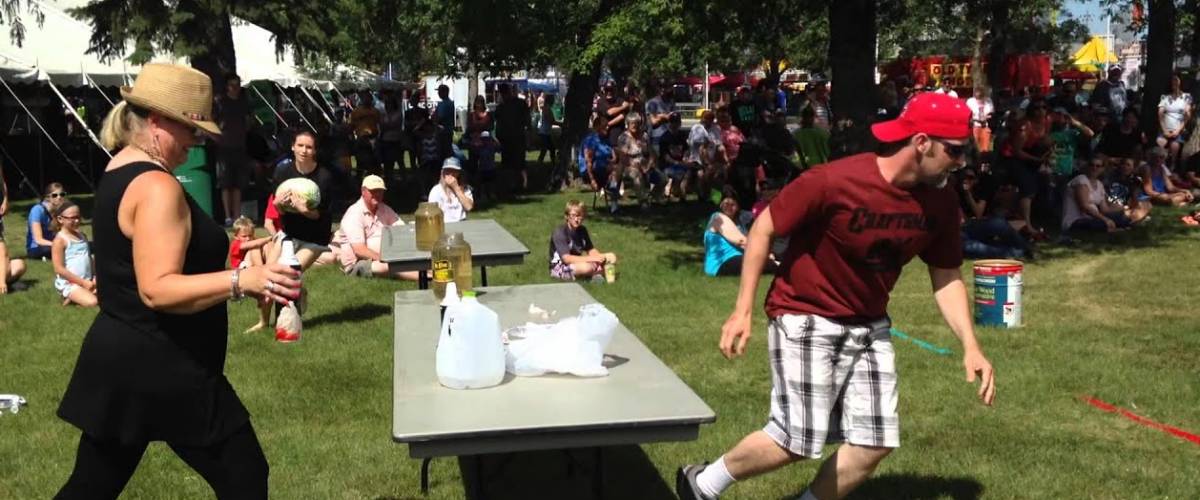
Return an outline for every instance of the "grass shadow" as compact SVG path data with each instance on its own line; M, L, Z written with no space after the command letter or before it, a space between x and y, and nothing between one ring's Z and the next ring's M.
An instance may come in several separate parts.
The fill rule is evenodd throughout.
M1057 260L1104 253L1122 253L1163 247L1175 242L1200 238L1200 230L1186 225L1178 219L1192 210L1185 208L1155 207L1150 220L1146 223L1128 230L1114 233L1101 233L1073 232L1069 234L1070 242L1062 242L1063 232L1051 232L1050 242L1038 246L1038 260Z
M603 447L598 455L594 449L552 450L489 455L483 455L481 464L473 457L459 458L459 469L468 498L477 498L473 495L477 479L482 478L482 496L491 499L565 498L580 499L676 499L672 488L663 481L652 461L638 445ZM594 488L598 481L602 486L602 495L598 497ZM599 477L594 477L598 457L600 461Z
M973 478L928 476L909 474L886 474L869 479L847 498L854 500L882 499L907 500L916 500L950 498L956 500L975 500L980 498L984 490L984 486Z
M693 270L698 268L702 269L704 265L705 259L704 251L702 245L692 250L684 251L683 250L662 252L657 258L659 263L671 269L676 270L683 268Z
M348 308L314 317L304 321L304 326L310 328L320 325L327 324L368 321L382 316L391 314L392 310L388 306L377 304L360 304Z

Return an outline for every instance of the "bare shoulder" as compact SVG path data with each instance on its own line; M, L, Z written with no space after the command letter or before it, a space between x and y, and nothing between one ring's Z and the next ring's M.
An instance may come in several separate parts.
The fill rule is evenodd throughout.
M128 237L132 237L135 219L140 219L145 216L175 219L187 216L187 207L182 188L178 181L166 171L156 169L139 175L130 182L121 200L118 212L118 222L123 233Z
M126 192L126 199L143 200L152 200L158 203L177 203L183 201L183 190L178 180L166 171L160 170L153 170L137 176L129 185Z

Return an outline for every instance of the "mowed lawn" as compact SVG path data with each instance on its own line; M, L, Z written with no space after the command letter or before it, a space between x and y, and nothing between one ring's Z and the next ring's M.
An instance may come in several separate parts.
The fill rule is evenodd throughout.
M959 347L936 310L924 265L910 264L892 296L890 310L897 330L954 352L942 357L905 340L895 339L901 380L902 445L855 496L864 498L1196 498L1200 491L1200 446L1087 406L1079 398L1089 394L1160 422L1200 433L1200 321L1197 312L1199 230L1185 228L1171 212L1158 212L1149 226L1113 239L1099 238L1067 247L1049 247L1026 269L1025 328L1013 330L982 329L978 334L998 373L996 407L983 407L963 377ZM391 441L392 294L414 284L351 279L326 266L306 274L312 297L301 343L278 345L268 333L241 334L256 318L252 303L230 305L230 325L229 344L226 372L250 411L270 465L272 497L284 499L419 498L418 461L407 457L407 448ZM619 281L610 285L584 285L718 413L717 423L703 427L697 442L643 445L649 474L626 473L630 462L646 462L640 453L609 453L605 478L612 498L670 498L676 466L713 459L766 420L769 387L764 318L759 308L749 355L734 361L723 360L716 348L720 327L732 304L738 280L702 275L701 225L710 210L694 204L658 207L645 213L630 209L615 217L594 213L585 221L600 248L621 255ZM27 290L0 298L0 393L18 393L30 402L19 415L0 415L0 499L50 498L71 471L78 431L54 415L94 311L59 305L50 262L31 262ZM561 221L563 202L575 196L590 204L591 193L532 195L472 214L472 218L495 218L532 250L523 266L489 269L492 284L548 283L546 250L549 231ZM206 484L160 443L150 447L123 498L211 498ZM727 498L780 498L800 493L817 469L810 461L734 486ZM457 466L444 459L434 462L430 499L461 498L464 493ZM25 203L14 203L5 236L12 254L23 255Z

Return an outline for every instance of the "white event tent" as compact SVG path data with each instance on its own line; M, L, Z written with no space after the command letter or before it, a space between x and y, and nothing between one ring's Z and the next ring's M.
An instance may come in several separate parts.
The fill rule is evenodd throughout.
M25 27L24 39L19 46L7 33L0 33L0 84L33 121L50 142L86 182L91 183L46 130L9 84L13 83L46 84L102 151L98 140L61 92L59 87L94 87L111 103L120 97L110 88L131 84L141 66L127 63L124 56L102 61L96 55L87 53L92 30L90 25L71 16L66 10L87 5L92 0L29 0L43 15L41 24L31 11L19 12ZM264 80L273 82L277 86L336 90L339 86L355 88L375 88L392 83L383 81L377 74L354 67L333 63L331 69L311 75L295 64L292 50L287 48L277 56L276 45L272 32L249 22L234 17L232 27L239 76L246 82ZM187 65L186 58L158 55L153 60Z

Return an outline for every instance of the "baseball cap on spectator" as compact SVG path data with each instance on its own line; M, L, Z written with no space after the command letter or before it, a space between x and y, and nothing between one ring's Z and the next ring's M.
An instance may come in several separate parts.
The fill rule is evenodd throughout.
M488 131L482 131L480 135L481 138L490 138L491 136L490 132Z
M385 190L387 189L384 182L382 178L377 175L369 175L364 177L362 183L362 188L370 190L375 190L380 189Z
M1052 113L1056 113L1065 114L1069 115L1070 113L1065 107L1059 106L1052 108Z
M882 142L896 142L910 137L918 133L946 139L966 139L970 134L969 122L971 115L970 109L960 100L945 94L929 93L922 93L909 100L898 118L872 125L871 129L874 136Z
M1161 146L1156 145L1148 150L1148 156L1156 158L1166 158L1168 152Z
M452 156L445 159L442 166L442 170L461 170L461 164L459 160L455 157Z

